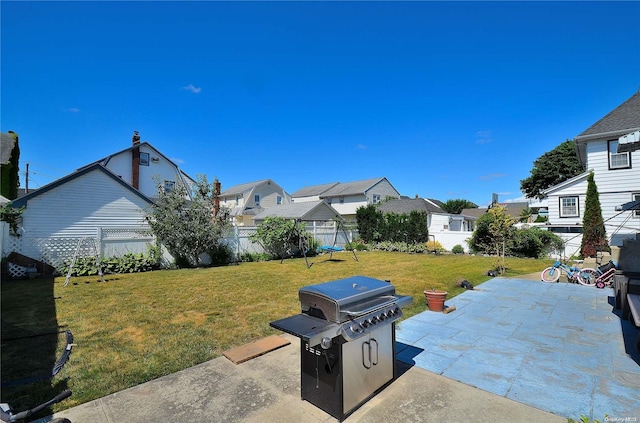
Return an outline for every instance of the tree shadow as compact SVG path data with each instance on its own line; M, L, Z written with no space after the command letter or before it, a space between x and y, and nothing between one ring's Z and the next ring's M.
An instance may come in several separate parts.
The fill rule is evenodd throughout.
M1 304L1 347L0 364L2 371L0 402L8 403L14 412L23 411L49 400L68 388L68 382L59 374L53 378L53 370L58 360L63 354L67 345L67 340L64 328L57 324L56 303L64 298L54 296L54 278L36 278L38 279L2 281L0 286ZM49 407L38 414L44 415L52 413Z

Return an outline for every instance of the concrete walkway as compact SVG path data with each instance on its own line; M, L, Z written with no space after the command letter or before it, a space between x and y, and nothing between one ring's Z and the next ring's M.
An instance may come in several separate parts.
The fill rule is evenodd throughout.
M519 279L495 278L448 301L458 309L447 315L427 311L399 323L397 332L399 377L349 417L347 422L511 422L533 422L566 423L568 417L579 418L581 414L602 420L605 416L640 422L640 358L625 351L627 337L635 336L628 322L622 323L607 300L612 291L566 284L547 284ZM222 357L58 413L53 417L66 417L74 423L157 422L276 422L281 423L336 422L332 417L300 398L300 354L298 338L283 334L292 344L238 365ZM44 423L52 419L48 417L38 421Z

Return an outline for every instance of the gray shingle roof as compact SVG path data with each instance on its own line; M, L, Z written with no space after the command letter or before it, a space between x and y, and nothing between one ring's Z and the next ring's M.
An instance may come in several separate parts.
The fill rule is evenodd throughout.
M318 196L322 194L329 189L339 184L339 182L333 182L329 183L304 187L295 192L290 196L295 197L306 197L318 195Z
M391 212L399 214L409 214L413 211L417 211L419 212L424 211L428 213L445 213L442 209L433 205L421 198L413 198L409 199L405 198L395 199L387 201L379 205L378 209L384 213Z
M576 137L576 142L583 138L595 138L599 135L618 133L624 134L640 128L640 90L628 99L610 112Z
M378 178L359 181L350 182L346 183L340 183L331 188L322 194L321 198L359 194L363 194L371 188L377 184L385 179L384 177L382 178Z
M320 207L325 207L331 210L332 214L335 214L335 217L342 221L342 218L337 211L335 211L332 207L322 200L317 201L294 203L271 207L263 211L254 218L256 220L262 220L268 216L283 217L287 219L297 219L304 220L316 209Z
M264 183L270 181L270 179L265 179L259 181L240 184L233 186L230 188L221 192L220 196L226 196L240 194L250 190L255 187Z

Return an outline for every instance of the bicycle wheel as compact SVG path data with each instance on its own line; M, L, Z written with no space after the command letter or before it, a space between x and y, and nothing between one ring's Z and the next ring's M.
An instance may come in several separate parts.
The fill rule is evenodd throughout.
M595 286L599 275L598 271L594 269L588 268L583 268L577 276L577 281L581 284L587 286Z
M542 281L550 283L558 281L561 272L560 269L552 266L547 268L542 271L541 275L541 279Z

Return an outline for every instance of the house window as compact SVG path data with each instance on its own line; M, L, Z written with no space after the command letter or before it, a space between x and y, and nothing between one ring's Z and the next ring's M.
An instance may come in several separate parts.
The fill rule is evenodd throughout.
M276 203L277 205L281 205L282 203L282 196L277 196Z
M149 166L149 157L150 159L149 153L141 152L139 156L139 164L142 166Z
M379 203L381 199L380 200L380 195L378 194L373 194L373 204L377 204Z
M578 206L579 198L576 196L572 197L560 197L560 217L579 217L579 208Z
M632 201L636 201L640 200L640 193L636 193L632 194ZM640 217L640 210L636 210L633 212L633 216L636 217Z
M344 197L339 197L339 202L340 204L344 204Z
M617 152L618 146L618 140L612 140L608 141L609 163L609 169L620 169L631 168L631 163L630 152L626 152L620 153Z
M259 207L260 205L260 196L259 194L255 194L254 197L254 201L255 205Z
M326 197L326 201L330 206L332 203L332 199L333 198L329 197L327 199Z
M236 206L239 205L239 196L236 196L235 199L235 204Z
M175 181L164 180L164 191L167 193L172 192L175 188Z

